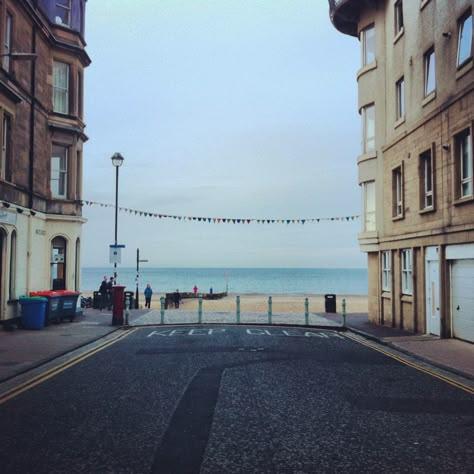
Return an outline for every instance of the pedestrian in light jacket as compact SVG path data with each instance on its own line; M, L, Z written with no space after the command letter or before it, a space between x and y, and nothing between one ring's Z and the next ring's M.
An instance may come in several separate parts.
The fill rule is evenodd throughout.
M146 308L150 308L151 300L153 292L149 283L147 286L144 291L145 301L145 306Z

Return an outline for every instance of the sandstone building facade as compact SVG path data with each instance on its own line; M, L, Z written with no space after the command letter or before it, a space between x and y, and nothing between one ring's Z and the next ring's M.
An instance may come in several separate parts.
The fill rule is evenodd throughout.
M56 289L78 290L80 283L80 258L82 218L81 202L83 145L87 138L84 133L83 100L84 70L91 62L85 50L84 23L86 0L1 0L0 8L0 321L18 316L18 297L35 290Z
M358 179L362 190L363 226L359 239L361 250L367 253L369 274L369 317L374 322L415 332L463 339L474 343L474 173L473 150L474 115L473 0L329 0L331 20L338 30L359 39L361 47L361 66L357 74L362 143L358 164Z

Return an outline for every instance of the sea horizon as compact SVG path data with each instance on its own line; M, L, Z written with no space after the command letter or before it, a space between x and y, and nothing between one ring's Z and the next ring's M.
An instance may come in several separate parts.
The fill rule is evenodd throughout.
M198 292L207 293L212 288L215 293L227 291L231 293L250 294L324 294L367 295L368 291L367 268L313 268L265 267L146 267L140 268L138 285L139 291L143 292L144 288L149 282L155 293L174 292L177 288L182 292L193 292L194 285L198 287ZM113 276L114 270L112 266L105 267L82 267L81 291L97 291L104 276ZM117 283L127 286L127 290L135 291L137 287L137 277L136 267L124 267L117 267Z

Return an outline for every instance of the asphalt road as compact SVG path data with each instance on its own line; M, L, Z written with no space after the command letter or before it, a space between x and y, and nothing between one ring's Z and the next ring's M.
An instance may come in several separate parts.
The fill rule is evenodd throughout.
M474 397L468 393L346 338L337 332L286 328L232 327L141 328L104 350L10 400L0 405L0 469L2 473L265 473L386 472L461 473L474 472Z

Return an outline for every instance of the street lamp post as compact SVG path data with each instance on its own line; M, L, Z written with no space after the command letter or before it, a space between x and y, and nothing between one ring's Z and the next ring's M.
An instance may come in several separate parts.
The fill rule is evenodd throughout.
M137 248L137 252L136 269L137 272L136 277L136 283L135 302L135 309L139 309L139 263L142 262L148 262L148 260L146 259L140 259L139 256L139 248Z
M123 164L124 158L120 153L116 153L111 157L112 163L116 170L116 175L115 198L115 233L114 240L115 248L117 248L118 224L118 191L119 171L119 167ZM114 281L116 284L117 274L117 263L118 262L114 261Z

